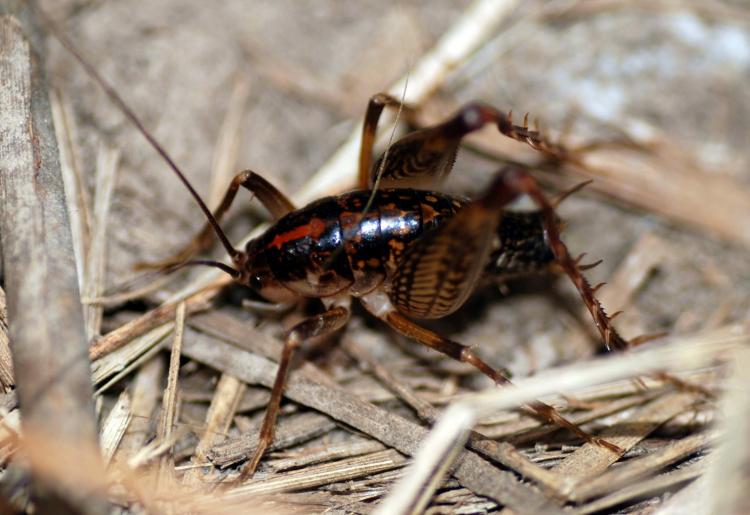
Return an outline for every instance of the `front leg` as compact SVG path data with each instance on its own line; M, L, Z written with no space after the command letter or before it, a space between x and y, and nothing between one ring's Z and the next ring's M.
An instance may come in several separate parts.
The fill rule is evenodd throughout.
M212 214L218 223L232 204L240 187L243 187L255 195L276 220L295 209L291 201L273 185L261 176L250 170L246 170L237 174L230 184L220 204ZM136 265L136 269L167 269L183 263L196 253L208 250L213 240L213 231L210 223L206 223L201 231L182 249L170 257L160 261L151 263L140 263Z
M286 338L270 398L262 424L257 448L242 470L238 480L240 482L252 476L257 468L264 453L273 440L276 422L284 389L294 352L307 341L313 338L327 336L344 326L349 318L350 312L348 306L337 305L322 313L308 318L295 325L289 332Z

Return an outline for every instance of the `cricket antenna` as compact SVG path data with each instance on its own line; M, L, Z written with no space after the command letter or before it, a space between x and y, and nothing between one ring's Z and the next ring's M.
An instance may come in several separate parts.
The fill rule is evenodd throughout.
M234 248L205 203L167 152L147 130L136 114L114 89L82 55L75 47L72 42L42 10L37 6L33 0L29 0L29 6L57 40L79 63L85 71L102 89L109 99L113 102L144 137L168 165L188 190L193 197L208 220L214 231L231 258L234 262L241 255L240 251Z
M207 266L217 268L231 276L232 278L237 279L240 277L240 272L225 264L217 261L209 260L189 260L166 267L162 272L168 274L175 272L189 266Z

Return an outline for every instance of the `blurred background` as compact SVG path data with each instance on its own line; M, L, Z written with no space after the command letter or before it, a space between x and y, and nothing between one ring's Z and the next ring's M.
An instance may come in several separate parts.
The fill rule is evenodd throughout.
M667 155L646 173L656 180L666 167L662 186L675 194L638 203L631 200L653 186L630 178L623 198L616 170L603 191L585 191L564 203L561 215L569 222L565 238L574 254L585 251L592 260L603 258L605 263L591 273L592 283L607 280L630 248L648 231L667 242L663 262L634 298L648 331L696 329L722 305L730 318L744 318L750 305L750 264L747 259L748 234L724 234L653 211L653 205L689 202L706 210L695 217L708 219L727 189L746 194L750 189L749 152L750 91L743 86L750 74L750 10L743 1L593 1L497 2L510 7L487 39L436 86L436 93L424 105L432 122L464 103L477 98L515 113L518 124L525 112L538 119L552 140L562 138L574 145L606 140L634 142ZM227 147L217 147L222 126L231 118L230 170L252 168L291 195L310 179L353 130L371 94L386 90L408 72L469 7L466 1L347 2L148 1L120 0L107 2L49 2L48 6L89 58L131 104L204 195L215 197L229 178L211 186L212 163ZM184 243L203 222L200 212L166 167L63 50L52 43L49 67L54 87L61 91L74 110L81 167L91 186L99 144L111 145L121 153L108 239L108 287L130 277L133 263L164 257ZM511 347L545 327L559 309L548 298L515 296L495 305L493 330L509 331ZM467 195L479 189L498 165L464 151L447 189ZM241 192L228 225L238 238L257 223L262 212ZM528 313L514 304L535 303Z

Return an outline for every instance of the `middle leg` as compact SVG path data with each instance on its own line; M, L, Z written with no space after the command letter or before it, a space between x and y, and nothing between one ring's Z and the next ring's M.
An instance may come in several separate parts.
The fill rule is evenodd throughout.
M385 107L404 109L407 118L414 118L413 108L403 105L397 98L381 93L370 98L363 127L359 166L359 187L366 190L374 185L379 175L382 187L413 187L433 189L443 181L452 170L461 141L466 136L490 124L495 126L501 134L530 146L551 160L560 161L575 159L574 155L563 146L547 139L540 132L529 128L526 116L521 126L514 124L511 113L506 114L489 105L478 102L464 104L455 114L445 121L410 133L393 143L386 152L372 164L372 154L379 117Z

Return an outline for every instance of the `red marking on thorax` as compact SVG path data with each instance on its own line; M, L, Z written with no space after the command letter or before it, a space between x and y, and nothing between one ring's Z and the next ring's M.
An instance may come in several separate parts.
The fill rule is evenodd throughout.
M276 235L267 247L268 248L276 247L277 249L281 250L282 246L288 242L307 237L316 238L322 235L326 227L325 222L318 218L314 218L304 225L301 225L289 231Z

